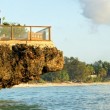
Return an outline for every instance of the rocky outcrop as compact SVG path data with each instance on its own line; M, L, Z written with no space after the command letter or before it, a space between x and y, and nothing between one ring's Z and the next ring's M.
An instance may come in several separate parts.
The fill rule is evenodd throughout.
M27 82L31 80L38 80L41 74L43 74L49 72L53 72L61 70L63 67L64 62L63 57L63 53L55 47L51 47L45 46L41 48L42 47L32 45L22 44L17 44L12 46L4 44L5 45L0 45L0 88L4 88L19 84L23 82Z

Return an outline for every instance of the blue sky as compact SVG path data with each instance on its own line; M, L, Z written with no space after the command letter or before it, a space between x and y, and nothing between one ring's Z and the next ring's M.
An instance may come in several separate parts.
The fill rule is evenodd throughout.
M55 44L57 48L63 51L65 57L66 56L71 57L71 56L79 58L79 60L84 61L88 63L92 63L95 61L101 60L105 61L110 61L110 48L109 44L110 40L110 27L109 22L103 22L97 18L93 18L89 15L87 15L89 12L86 11L90 11L88 7L84 8L82 8L83 4L88 5L85 3L89 3L87 0L10 0L0 0L0 9L1 11L0 16L4 16L6 17L6 21L15 22L28 25L51 25L52 27L52 40ZM92 13L93 15L94 17L94 13ZM88 1L92 1L90 0L88 0ZM103 13L99 14L102 15L102 14Z

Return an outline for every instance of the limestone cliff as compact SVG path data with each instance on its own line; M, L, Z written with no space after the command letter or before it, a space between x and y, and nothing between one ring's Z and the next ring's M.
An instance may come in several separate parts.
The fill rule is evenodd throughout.
M51 47L45 46L41 47L36 45L19 44L11 45L11 46L7 44L3 44L1 45L0 46L0 88L4 88L19 84L23 82L27 82L31 80L37 80L40 76L41 74L49 72L53 72L61 70L63 67L64 62L63 57L63 53L55 47Z

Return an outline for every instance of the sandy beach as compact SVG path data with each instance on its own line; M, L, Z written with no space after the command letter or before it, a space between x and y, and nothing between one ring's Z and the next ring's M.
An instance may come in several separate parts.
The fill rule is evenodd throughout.
M110 85L110 82L103 82L89 83L81 83L67 82L66 83L64 82L62 83L38 83L34 84L22 83L18 85L12 86L15 87L45 87L58 86L84 86L97 85Z

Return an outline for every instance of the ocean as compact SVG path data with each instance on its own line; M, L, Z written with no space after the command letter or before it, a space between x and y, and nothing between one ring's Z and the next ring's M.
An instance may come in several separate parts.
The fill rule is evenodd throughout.
M0 110L110 110L110 85L93 85L85 86L81 85L83 86L74 86L52 87L37 87L21 88L17 88L1 89L0 92Z

